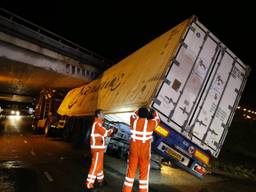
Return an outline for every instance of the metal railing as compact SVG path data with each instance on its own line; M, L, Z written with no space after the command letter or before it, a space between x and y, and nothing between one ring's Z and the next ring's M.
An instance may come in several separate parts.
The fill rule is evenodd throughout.
M27 29L25 30L33 31L31 32L38 34L39 36L43 36L42 35L53 40L54 40L63 46L70 48L80 53L81 54L85 54L86 56L90 56L102 63L104 63L108 66L110 62L105 58L83 47L82 47L75 43L65 38L46 29L27 20L21 17L2 8L0 8L0 18L5 20L11 23L14 23L22 27Z

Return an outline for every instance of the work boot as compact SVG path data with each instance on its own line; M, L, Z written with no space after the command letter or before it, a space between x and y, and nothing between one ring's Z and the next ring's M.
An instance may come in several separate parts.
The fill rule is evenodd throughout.
M97 187L102 187L107 186L107 182L104 180L101 182L97 182Z
M96 189L95 188L91 188L91 189L86 188L85 187L84 192L96 192Z
M95 191L95 187L94 189L93 185L90 185L91 188L88 188L86 183L84 183L83 190L84 188L84 192L94 192Z

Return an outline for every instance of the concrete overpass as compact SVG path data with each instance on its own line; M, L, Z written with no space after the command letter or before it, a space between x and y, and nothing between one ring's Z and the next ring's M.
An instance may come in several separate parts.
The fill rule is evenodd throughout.
M66 39L47 30L3 9L0 9L0 99L15 101L29 101L28 97L34 97L42 88L69 89L86 83L96 78L102 71L108 67L110 62L98 55Z

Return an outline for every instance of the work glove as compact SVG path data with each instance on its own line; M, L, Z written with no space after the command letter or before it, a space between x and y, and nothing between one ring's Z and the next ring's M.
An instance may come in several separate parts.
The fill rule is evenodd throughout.
M113 134L116 134L118 131L118 129L114 127L113 130Z
M149 112L152 114L154 114L155 110L152 108L150 108Z
M150 119L153 119L154 117L155 110L152 108L149 109L148 117L146 118Z

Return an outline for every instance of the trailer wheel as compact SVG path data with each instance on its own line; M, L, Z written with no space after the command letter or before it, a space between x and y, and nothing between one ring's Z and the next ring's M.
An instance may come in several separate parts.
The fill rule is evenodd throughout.
M71 140L73 147L78 148L80 148L82 145L83 140L82 135L82 119L79 117L78 117L74 119L74 125L72 131L72 135Z
M128 153L124 151L121 150L119 154L119 157L123 160L127 160L128 156Z
M54 131L50 126L46 126L44 130L44 133L46 137L53 137L54 135Z
M74 119L72 118L70 118L66 123L63 130L62 134L62 138L63 137L65 141L71 141L72 131L74 124Z
M161 164L158 163L158 162L151 160L151 169L158 170L162 169L161 168Z

